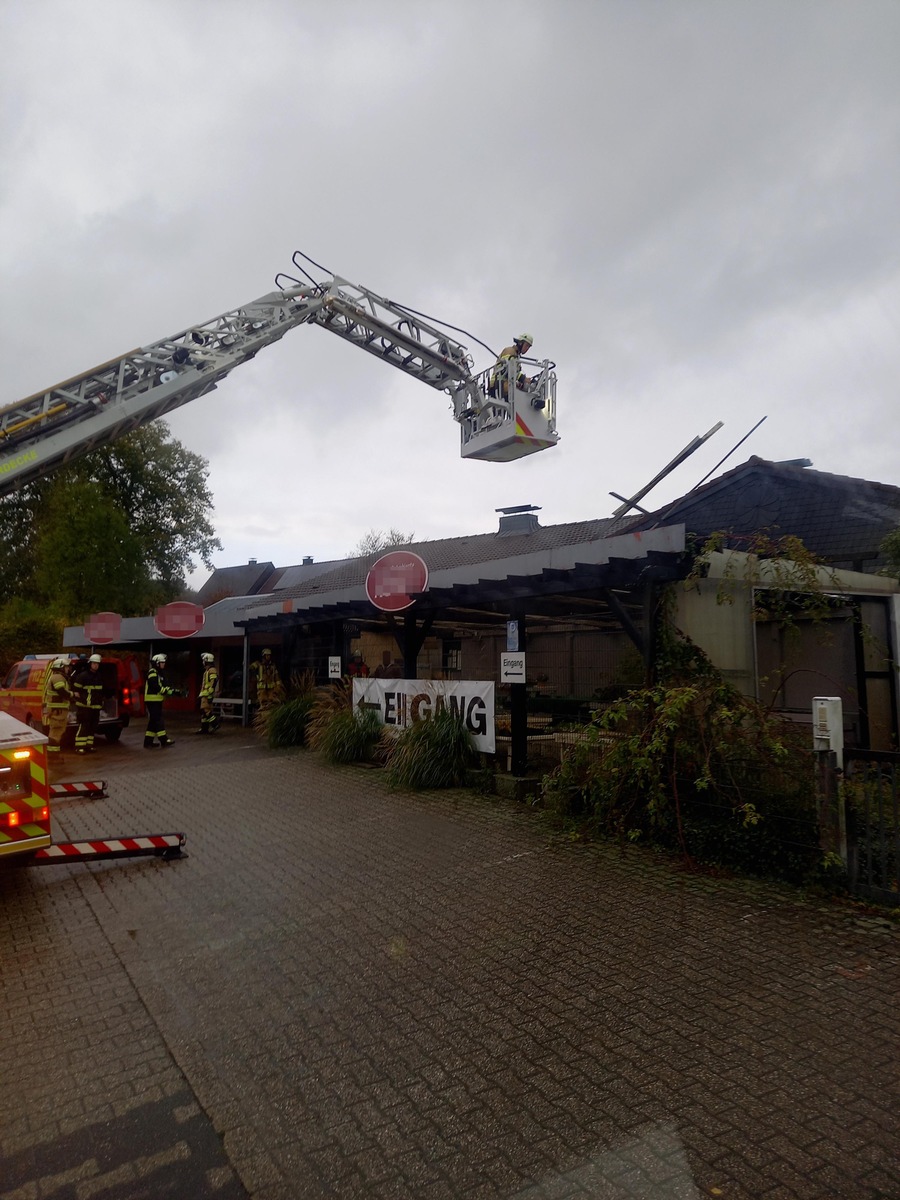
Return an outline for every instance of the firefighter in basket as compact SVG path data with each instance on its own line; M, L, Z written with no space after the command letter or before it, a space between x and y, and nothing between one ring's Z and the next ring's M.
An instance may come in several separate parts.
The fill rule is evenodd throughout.
M489 380L488 395L493 398L501 397L507 399L509 395L509 379L512 360L517 361L521 358L527 356L533 344L533 339L530 333L522 333L514 338L513 343L501 351ZM518 369L515 380L515 387L520 390L528 390L534 381Z

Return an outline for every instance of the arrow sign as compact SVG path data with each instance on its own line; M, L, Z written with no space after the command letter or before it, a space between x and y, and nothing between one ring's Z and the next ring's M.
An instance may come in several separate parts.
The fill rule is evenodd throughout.
M501 663L500 682L507 683L526 683L525 656L524 652L502 652L501 657Z

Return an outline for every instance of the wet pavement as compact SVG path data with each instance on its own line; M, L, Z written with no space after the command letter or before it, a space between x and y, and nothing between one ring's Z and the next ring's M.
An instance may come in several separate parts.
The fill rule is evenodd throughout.
M579 846L551 834L527 807L462 793L392 794L377 770L327 767L309 752L268 752L248 732L227 724L214 739L178 730L171 750L143 751L139 728L84 760L67 755L58 779L106 778L109 798L60 800L53 811L56 839L185 831L188 857L0 870L0 1199L113 1200L168 1197L275 1200L314 1197L690 1198L715 1195L735 1200L898 1200L900 1190L900 928L880 916L805 898L791 888L687 875L642 850Z

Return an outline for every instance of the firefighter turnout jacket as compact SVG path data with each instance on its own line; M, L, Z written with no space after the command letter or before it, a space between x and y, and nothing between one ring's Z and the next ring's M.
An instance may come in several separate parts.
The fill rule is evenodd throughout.
M43 699L43 706L44 710L59 709L69 710L72 693L67 676L64 669L55 667L48 670L44 686Z
M204 670L199 695L201 700L206 700L210 705L218 690L218 672L214 666L209 666Z
M103 703L104 683L99 671L93 671L90 665L86 664L77 670L71 681L76 704L80 707L101 710Z
M166 684L161 669L151 664L146 678L144 698L146 702L162 702L164 698L174 695L176 690Z

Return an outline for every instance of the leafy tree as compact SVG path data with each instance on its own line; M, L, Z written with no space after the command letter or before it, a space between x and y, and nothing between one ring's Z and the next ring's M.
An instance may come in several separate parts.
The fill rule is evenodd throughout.
M414 531L405 533L392 527L388 531L372 528L366 533L349 553L347 557L366 557L397 546L408 545L414 541L415 535Z
M29 601L13 599L0 606L0 678L4 677L9 667L28 653L37 649L55 649L62 646L65 620L48 612L45 606Z
M884 573L900 579L900 527L888 535L881 544L880 551L885 557Z
M0 500L0 603L19 597L34 597L33 577L35 564L32 549L32 543L43 496L47 493L48 480L41 480L25 486L11 495Z
M109 608L128 616L140 613L179 594L196 555L210 568L212 553L221 547L209 518L213 501L207 485L207 461L172 438L167 424L156 422L86 456L68 468L28 485L0 504L0 602L15 598L37 602L76 621L97 608Z
M34 562L33 582L36 595L51 601L58 611L81 616L101 608L130 614L144 604L153 590L147 566L143 560L140 541L130 528L125 514L113 504L107 494L90 481L66 476L61 479L50 489L33 542Z

